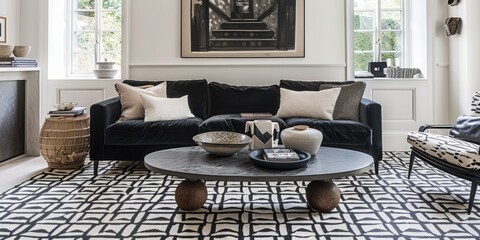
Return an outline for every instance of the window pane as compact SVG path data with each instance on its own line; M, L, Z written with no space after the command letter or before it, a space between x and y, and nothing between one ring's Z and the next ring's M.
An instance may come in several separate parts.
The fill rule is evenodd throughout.
M355 53L354 57L354 61L355 71L367 71L368 69L368 63L373 61L373 53Z
M111 61L116 63L114 67L115 69L119 69L120 67L121 58L121 54L119 53L102 53L101 60L104 61Z
M117 12L103 12L102 21L102 30L121 30L121 13Z
M375 0L354 0L354 8L355 10L359 10L374 9L375 6L374 1Z
M402 1L400 0L381 0L381 5L382 9L387 8L402 8Z
M77 9L95 9L95 0L76 0L76 3Z
M95 45L95 37L94 33L77 33L76 36L76 48L75 48L77 52L80 51L94 51Z
M93 12L77 12L76 15L76 27L75 25L76 30L95 30L95 12L91 11Z
M401 51L402 49L402 33L400 32L382 32L382 51Z
M382 60L383 61L390 63L391 63L391 67L397 66L401 67L402 65L402 53L388 53L385 52L381 54Z
M381 14L381 26L383 30L400 30L401 28L401 11L382 11Z
M121 0L103 0L103 8L106 9L120 9L121 7Z
M374 28L374 17L373 12L356 12L354 18L354 30L373 30Z
M92 72L94 68L94 64L95 58L93 53L89 54L75 54L74 59L74 72Z
M102 51L115 51L120 52L121 50L121 33L119 32L102 32Z
M373 41L374 37L373 36L373 32L355 32L354 35L354 50L359 51L372 51L373 49Z

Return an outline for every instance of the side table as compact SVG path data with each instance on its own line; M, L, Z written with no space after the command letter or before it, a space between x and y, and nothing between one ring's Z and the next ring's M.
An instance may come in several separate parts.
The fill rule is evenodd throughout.
M90 138L89 131L89 118L86 113L75 117L47 117L40 133L40 151L42 156L44 157L48 164L49 168L66 169L73 169L83 166L86 157L89 151L89 142Z

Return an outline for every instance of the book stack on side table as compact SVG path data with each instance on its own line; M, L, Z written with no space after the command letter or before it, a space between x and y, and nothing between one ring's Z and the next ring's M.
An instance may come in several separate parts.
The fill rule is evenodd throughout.
M10 57L6 58L0 58L0 67L37 67L38 65L37 61L33 58L21 57Z
M248 119L268 119L273 117L271 113L241 113L241 118Z
M48 113L50 117L75 117L84 114L84 112L86 109L86 107L76 107L71 110L52 110Z
M265 161L280 162L287 162L298 161L300 158L298 154L292 149L278 148L270 148L268 149L264 149L264 157Z

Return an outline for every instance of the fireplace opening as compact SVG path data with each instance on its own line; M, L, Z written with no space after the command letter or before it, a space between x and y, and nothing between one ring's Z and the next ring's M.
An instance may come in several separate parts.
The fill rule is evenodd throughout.
M8 81L0 81L0 162L25 154L25 80L16 80L12 81L6 80Z

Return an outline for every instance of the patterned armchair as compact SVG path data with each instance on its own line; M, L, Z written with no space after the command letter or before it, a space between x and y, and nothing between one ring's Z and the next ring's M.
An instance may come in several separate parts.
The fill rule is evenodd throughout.
M480 150L478 144L458 139L454 137L424 132L428 129L450 129L453 125L425 125L420 128L418 132L412 132L407 135L407 141L411 146L411 154L408 175L409 180L411 174L415 158L417 158L435 167L460 178L468 180L472 182L470 197L467 211L469 215L472 209L476 193L477 187L480 181ZM480 115L480 91L473 96L472 107L472 115Z

